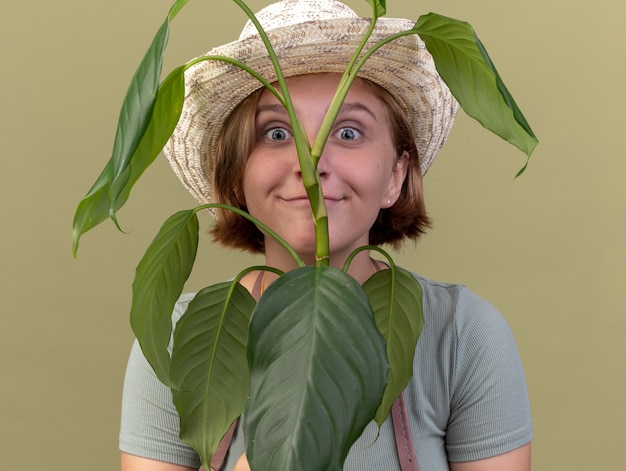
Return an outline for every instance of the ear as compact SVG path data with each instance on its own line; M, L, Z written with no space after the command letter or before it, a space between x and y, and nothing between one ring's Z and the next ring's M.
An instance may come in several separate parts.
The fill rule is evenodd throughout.
M403 184L406 178L408 169L409 156L408 152L404 151L395 164L390 179L389 186L382 204L382 208L388 208L394 205L399 197L402 189Z

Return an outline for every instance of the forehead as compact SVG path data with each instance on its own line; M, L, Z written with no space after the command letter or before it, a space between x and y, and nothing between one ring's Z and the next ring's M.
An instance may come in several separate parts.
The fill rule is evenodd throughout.
M327 109L334 95L341 78L341 74L329 73L322 73L318 74L310 74L291 77L286 79L287 88L295 107L303 106ZM367 108L374 112L385 112L382 100L375 91L375 86L366 80L357 77L352 84L346 98L344 105L350 108L355 108L353 104L359 104L356 108L360 107ZM262 108L271 105L280 105L279 100L268 89L264 89L257 106ZM274 83L273 87L278 87L278 83Z

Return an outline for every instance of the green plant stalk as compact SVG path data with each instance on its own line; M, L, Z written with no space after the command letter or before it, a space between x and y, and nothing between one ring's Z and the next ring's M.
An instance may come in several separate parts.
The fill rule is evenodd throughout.
M327 114L321 125L319 133L312 150L312 154L316 164L320 157L333 125L352 84L366 60L379 48L392 40L406 34L402 33L393 36L388 40L386 39L379 42L367 51L359 61L358 59L367 41L374 30L377 18L375 15L377 9L374 9L374 14L369 28L354 54L341 79L337 92L333 98ZM415 34L412 31L407 34Z
M246 14L256 28L265 46L276 73L277 79L283 98L280 102L285 106L291 125L303 182L311 207L314 225L316 242L315 261L316 266L329 266L330 258L328 222L328 215L321 184L315 161L311 154L311 146L304 130L298 119L287 87L286 81L275 52L263 28L250 8L241 0L233 0Z
M359 247L352 252L348 257L345 262L342 270L346 273L348 272L349 266L356 255L361 252L366 250L371 251L376 251L383 255L387 260L392 270L395 270L396 265L395 264L392 257L383 249L377 246L371 245L367 245Z
M316 231L316 264L327 264L330 258L328 220L328 214L317 169L320 158L338 114L356 75L351 73L357 59L374 29L377 18L377 9L373 7L372 20L369 28L361 42L355 51L340 80L339 84L312 146L309 150L309 157L305 163L306 165L310 159L314 168L312 172L307 167L307 171L312 173L313 177L308 185L304 182L307 194L311 203ZM304 181L305 172L301 159L300 163Z
M185 70L197 63L207 60L213 60L225 62L235 66L247 72L255 78L277 98L284 107L285 105L285 101L281 95L275 87L261 75L256 71L245 64L235 59L226 56L216 55L205 55L194 59L185 64Z
M377 11L374 7L373 16L370 25L361 42L358 46L353 55L341 78L335 94L332 99L325 117L321 125L311 151L312 158L316 168L333 126L351 86L355 79L359 70L364 62L362 61L355 67L356 62L367 42L374 30L377 19Z
M317 134L312 148L309 147L308 151L305 155L297 148L304 184L311 206L313 215L316 239L316 265L329 265L330 259L328 213L317 168L324 147L328 139L330 132L347 94L353 79L349 80L347 76L348 67L342 78L325 117Z
M235 207L219 203L212 203L208 204L202 205L194 208L193 212L196 213L204 209L218 208L231 211L247 219L259 227L261 231L265 231L268 235L276 240L292 257L299 267L305 266L305 264L291 246L273 230L263 223L245 211Z
M257 266L252 266L244 269L240 272L237 275L233 280L235 282L240 282L243 277L248 274L255 271L268 271L273 273L281 277L284 273L283 271L277 268L265 265L259 265Z
M378 16L378 10L375 4L372 4L372 19L369 27L353 54L341 78L316 137L312 147L309 147L307 154L300 157L301 153L296 140L296 147L305 185L313 213L313 217L316 230L316 265L321 264L330 259L330 250L328 238L328 214L317 167L330 133L353 82L361 65L354 69L357 60L374 30ZM309 182L304 180L305 175L310 172L312 177ZM308 167L309 160L313 165L312 172Z

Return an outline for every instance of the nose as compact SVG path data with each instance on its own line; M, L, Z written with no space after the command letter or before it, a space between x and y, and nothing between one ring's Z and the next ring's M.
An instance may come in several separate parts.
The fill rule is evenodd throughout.
M330 172L330 161L327 150L323 150L321 155L318 161L317 170L321 178L327 176Z
M330 173L330 169L331 165L328 155L330 153L328 149L329 145L326 145L322 151L322 154L318 160L317 167L317 171L322 179ZM300 179L302 178L302 173L297 153L295 146L294 147L294 170ZM309 149L316 138L316 134L307 131L307 138L309 142Z
M328 177L330 173L330 169L329 160L324 151L317 164L317 171L322 182ZM292 161L293 165L293 171L297 178L301 181L303 180L303 176L302 171L299 160L296 153L294 151L294 157Z

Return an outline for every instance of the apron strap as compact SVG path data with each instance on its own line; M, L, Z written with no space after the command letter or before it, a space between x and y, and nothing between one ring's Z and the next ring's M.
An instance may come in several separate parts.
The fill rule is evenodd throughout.
M414 448L414 444L411 433L406 405L404 398L404 392L394 402L391 410L396 446L401 468L402 471L419 471L419 467Z
M210 462L210 471L220 471L224 463L225 463L229 448L233 439L234 434L237 428L239 422L239 418L237 418L230 427L220 442L216 451ZM204 468L199 468L202 470Z

